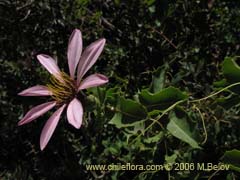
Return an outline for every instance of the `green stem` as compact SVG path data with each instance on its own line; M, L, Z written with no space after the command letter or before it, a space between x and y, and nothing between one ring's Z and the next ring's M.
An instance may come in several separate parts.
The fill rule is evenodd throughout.
M131 142L133 142L137 139L143 134L145 134L146 130L147 132L148 130L149 129L158 121L167 113L173 109L176 108L174 107L186 101L187 99L183 100L178 101L172 105L162 112L162 114L160 114L160 115L156 117L155 121L152 122L148 127L144 129L143 133L141 133Z
M230 88L235 86L240 85L240 82L238 82L233 84L232 84L226 87L225 87L222 89L218 91L203 98L198 99L190 101L189 100L190 103L199 102L203 100L205 100L214 96Z
M204 132L205 136L204 140L203 140L202 144L205 144L207 140L208 136L205 124L204 118L200 110L197 106L193 107L197 110L201 118Z

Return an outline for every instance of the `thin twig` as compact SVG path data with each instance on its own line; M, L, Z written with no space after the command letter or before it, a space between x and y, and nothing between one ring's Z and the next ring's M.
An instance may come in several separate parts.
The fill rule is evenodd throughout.
M197 110L201 118L203 126L205 137L202 143L203 144L205 144L207 140L208 137L206 128L204 119L202 114L200 110L197 106L193 107Z
M164 38L173 48L177 49L177 47L165 34L161 31L156 30L156 29L151 27L152 31L153 31L160 35L160 37L161 35L163 39Z
M208 179L209 180L210 180L221 170L219 169L215 171Z
M157 120L152 118L150 118L150 120L156 123L164 130L165 129L163 125Z
M102 17L100 17L100 20L111 29L113 29L111 30L115 29L115 26L109 22L106 18ZM88 8L84 8L86 11L92 15L95 13L93 12L89 9Z
M16 10L18 11L32 5L34 2L35 1L31 0L30 1L26 3L22 6L21 7L17 7Z
M183 100L178 101L172 105L162 112L162 114L157 117L156 117L155 121L154 121L147 127L143 130L143 133L140 133L130 144L132 143L137 139L143 134L144 134L158 121L166 114L173 109L178 105L186 101L187 99Z
M222 89L218 91L203 98L198 99L190 101L189 100L190 103L199 102L203 100L205 100L218 94L230 88L235 86L240 85L240 82L238 82L233 84L232 84L226 87L225 87Z

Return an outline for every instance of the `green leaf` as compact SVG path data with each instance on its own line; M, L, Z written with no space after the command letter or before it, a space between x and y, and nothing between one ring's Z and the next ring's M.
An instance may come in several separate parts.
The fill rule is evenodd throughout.
M120 98L120 113L122 113L124 117L123 116L123 121L129 123L129 122L133 122L141 120L146 118L147 114L147 112L145 108L139 103L135 101L128 99Z
M169 87L164 89L159 92L154 94L149 92L148 90L144 90L140 93L139 98L140 102L144 105L146 106L149 111L156 109L161 110L163 110L167 108L178 101L188 98L188 95L187 95L178 89L173 87Z
M226 86L227 85L227 81L224 77L224 79L214 82L213 85L217 88L218 88L221 87L219 88Z
M240 104L240 99L239 95L233 94L230 95L226 97L221 97L217 99L216 98L216 103L221 106L225 109L227 109L227 110L235 106Z
M150 144L150 143L154 143L158 142L163 138L164 134L162 131L160 132L156 135L155 136L149 137L146 139L144 139L144 142Z
M122 121L122 114L120 113L115 113L112 119L111 119L109 123L112 124L114 124L117 128L121 128L126 126L122 123L121 119Z
M182 118L177 117L177 115L173 112L172 111L169 115L170 121L167 126L167 130L175 137L187 143L192 147L197 149L201 149L200 148L198 145L198 144L193 137L193 133L190 131L190 127L186 119L187 118L181 117Z
M150 91L154 93L158 92L163 89L165 83L165 79L166 69L167 69L165 65L164 67L160 67L153 73L152 82L150 87Z
M177 156L177 154L173 153L175 154L170 155L172 156L165 155L165 159L166 163L172 163L172 164L176 162Z
M125 99L121 97L120 98L116 108L116 112L114 116L109 123L112 124L116 125L116 127L120 128L122 127L135 126L137 127L141 121L142 120L146 119L147 115L147 112L144 106L137 102L129 99Z
M237 59L233 57L226 57L224 60L222 67L223 69L223 73L227 80L227 81L231 83L238 82L240 81L240 69L239 65L236 62Z
M160 110L153 110L149 112L148 111L148 115L149 117L156 116L162 113L162 111Z
M224 60L223 64L222 65L223 75L224 75L226 79L228 84L237 83L235 82L240 82L240 68L236 61L237 61L237 57L226 57ZM231 88L230 89L230 90L238 94L240 93L240 87L239 85Z
M116 102L120 93L120 88L118 87L113 87L115 88L110 88L106 90L105 96L104 103L109 102L107 103L114 104Z
M240 151L236 149L234 149L230 151L226 151L223 157L222 156L222 161L225 163L230 165L230 169L240 172Z
M156 0L145 0L144 3L145 3L149 6L153 4L155 1Z
M235 175L233 173L229 173L226 177L226 180L235 180Z

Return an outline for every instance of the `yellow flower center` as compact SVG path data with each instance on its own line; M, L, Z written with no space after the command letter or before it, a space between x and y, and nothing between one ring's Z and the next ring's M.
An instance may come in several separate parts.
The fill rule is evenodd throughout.
M60 104L69 103L77 94L77 90L75 82L69 75L63 72L62 71L59 75L60 78L54 77L56 76L51 76L49 85L48 83L47 85L48 89L52 92L52 97L55 101L56 99L57 104L62 105Z

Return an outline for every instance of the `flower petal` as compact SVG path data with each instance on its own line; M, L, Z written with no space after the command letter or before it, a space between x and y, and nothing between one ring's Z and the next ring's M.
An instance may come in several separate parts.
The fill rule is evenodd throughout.
M75 98L70 102L70 104L68 106L67 110L67 114L68 122L76 128L79 129L81 127L83 115L83 108L81 102Z
M31 87L22 91L19 93L18 94L18 95L23 96L47 96L52 95L52 92L50 91L49 90L46 86L38 85Z
M74 80L74 76L76 68L81 56L82 50L82 35L80 30L76 29L72 32L72 33L69 40L67 56L68 56L68 62L70 75Z
M102 85L108 82L108 78L105 76L101 74L94 74L92 75L91 75L86 78L81 82L79 87L78 90L86 89L91 87L95 87L101 85Z
M30 122L33 120L34 120L48 111L53 108L56 104L56 103L57 102L54 101L50 102L44 103L32 108L32 109L27 112L27 113L18 123L19 126Z
M57 111L56 110L48 120L45 125L42 131L40 139L40 149L43 150L46 146L50 139L59 121L61 115L66 105L64 103L64 105L60 107Z
M106 39L100 39L96 41L88 46L84 51L80 59L80 61L78 67L77 82L79 86L79 84L82 78L85 74L92 66L96 61L100 55L104 47Z
M44 54L39 54L41 55L37 55L37 58L42 65L53 75L58 78L59 78L60 72L60 70L56 62L53 58L49 56Z

